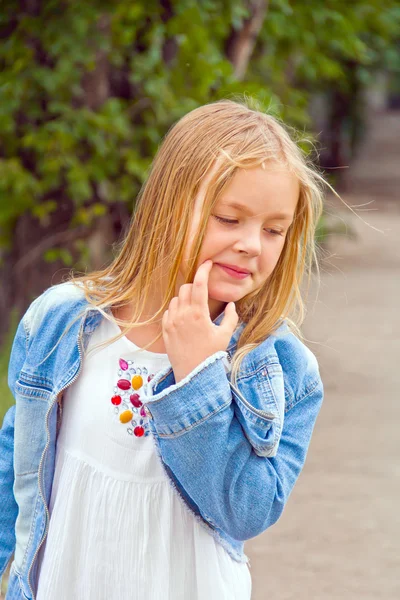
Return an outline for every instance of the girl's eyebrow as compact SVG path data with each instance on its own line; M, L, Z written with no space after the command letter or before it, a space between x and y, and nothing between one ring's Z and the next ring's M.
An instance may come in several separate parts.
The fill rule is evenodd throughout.
M252 211L246 206L243 205L237 202L224 202L226 203L221 203L221 206L233 208L240 210L248 215L253 215ZM292 216L285 213L276 213L269 215L270 220L271 219L292 220Z

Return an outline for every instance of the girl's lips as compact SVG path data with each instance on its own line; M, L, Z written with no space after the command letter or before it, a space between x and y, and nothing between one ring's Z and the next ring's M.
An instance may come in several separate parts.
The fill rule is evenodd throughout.
M251 274L247 273L240 273L229 268L219 264L220 263L214 263L219 267L226 273L232 277L238 279L243 279L249 276Z

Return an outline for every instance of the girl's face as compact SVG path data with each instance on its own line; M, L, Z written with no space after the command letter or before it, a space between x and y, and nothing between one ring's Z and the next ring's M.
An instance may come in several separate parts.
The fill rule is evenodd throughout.
M238 169L211 213L196 268L208 258L214 262L209 275L209 302L210 316L213 321L224 309L227 303L231 301L236 302L253 291L261 287L274 270L284 245L287 231L293 219L300 192L298 179L278 164L267 163L266 168ZM211 173L203 182L196 200L193 218L191 225L191 241L193 239L199 223L204 194ZM249 274L241 278L222 268L221 264L234 266L238 269L248 270ZM185 261L189 255L190 247L185 249Z

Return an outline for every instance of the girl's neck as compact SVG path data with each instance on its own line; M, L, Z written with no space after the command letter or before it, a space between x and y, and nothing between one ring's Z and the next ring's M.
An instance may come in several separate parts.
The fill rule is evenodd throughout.
M160 353L166 353L165 347L162 334L162 315L158 317L158 322L140 326L133 328L124 335L136 345L141 348L153 340L160 334L160 338L147 349L150 351ZM117 318L126 321L130 321L132 317L132 305L129 304L124 306L113 308L112 313ZM210 319L213 321L224 310L226 303L209 298ZM150 318L157 310L156 304L143 310L139 320L145 320Z
M161 317L160 322L140 326L130 329L125 333L125 337L140 348L142 348L148 344L160 334L161 334L160 338L151 344L147 349L148 351L158 353L166 353L165 345L162 334ZM132 312L130 305L112 309L113 315L117 318L126 321L130 321ZM145 320L146 316L142 316L141 319Z

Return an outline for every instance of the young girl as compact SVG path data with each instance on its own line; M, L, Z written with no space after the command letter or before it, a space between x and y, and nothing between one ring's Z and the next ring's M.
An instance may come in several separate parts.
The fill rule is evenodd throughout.
M222 100L195 109L182 118L166 135L137 201L131 226L111 266L49 288L31 304L19 325L10 358L9 384L16 401L6 414L0 436L1 535L0 573L14 554L6 599L49 599L248 600L251 595L251 576L243 542L262 533L278 520L304 464L312 432L323 398L323 387L316 358L299 337L304 312L300 292L301 280L316 258L314 232L322 209L321 176L308 164L294 141L276 119L241 102Z

